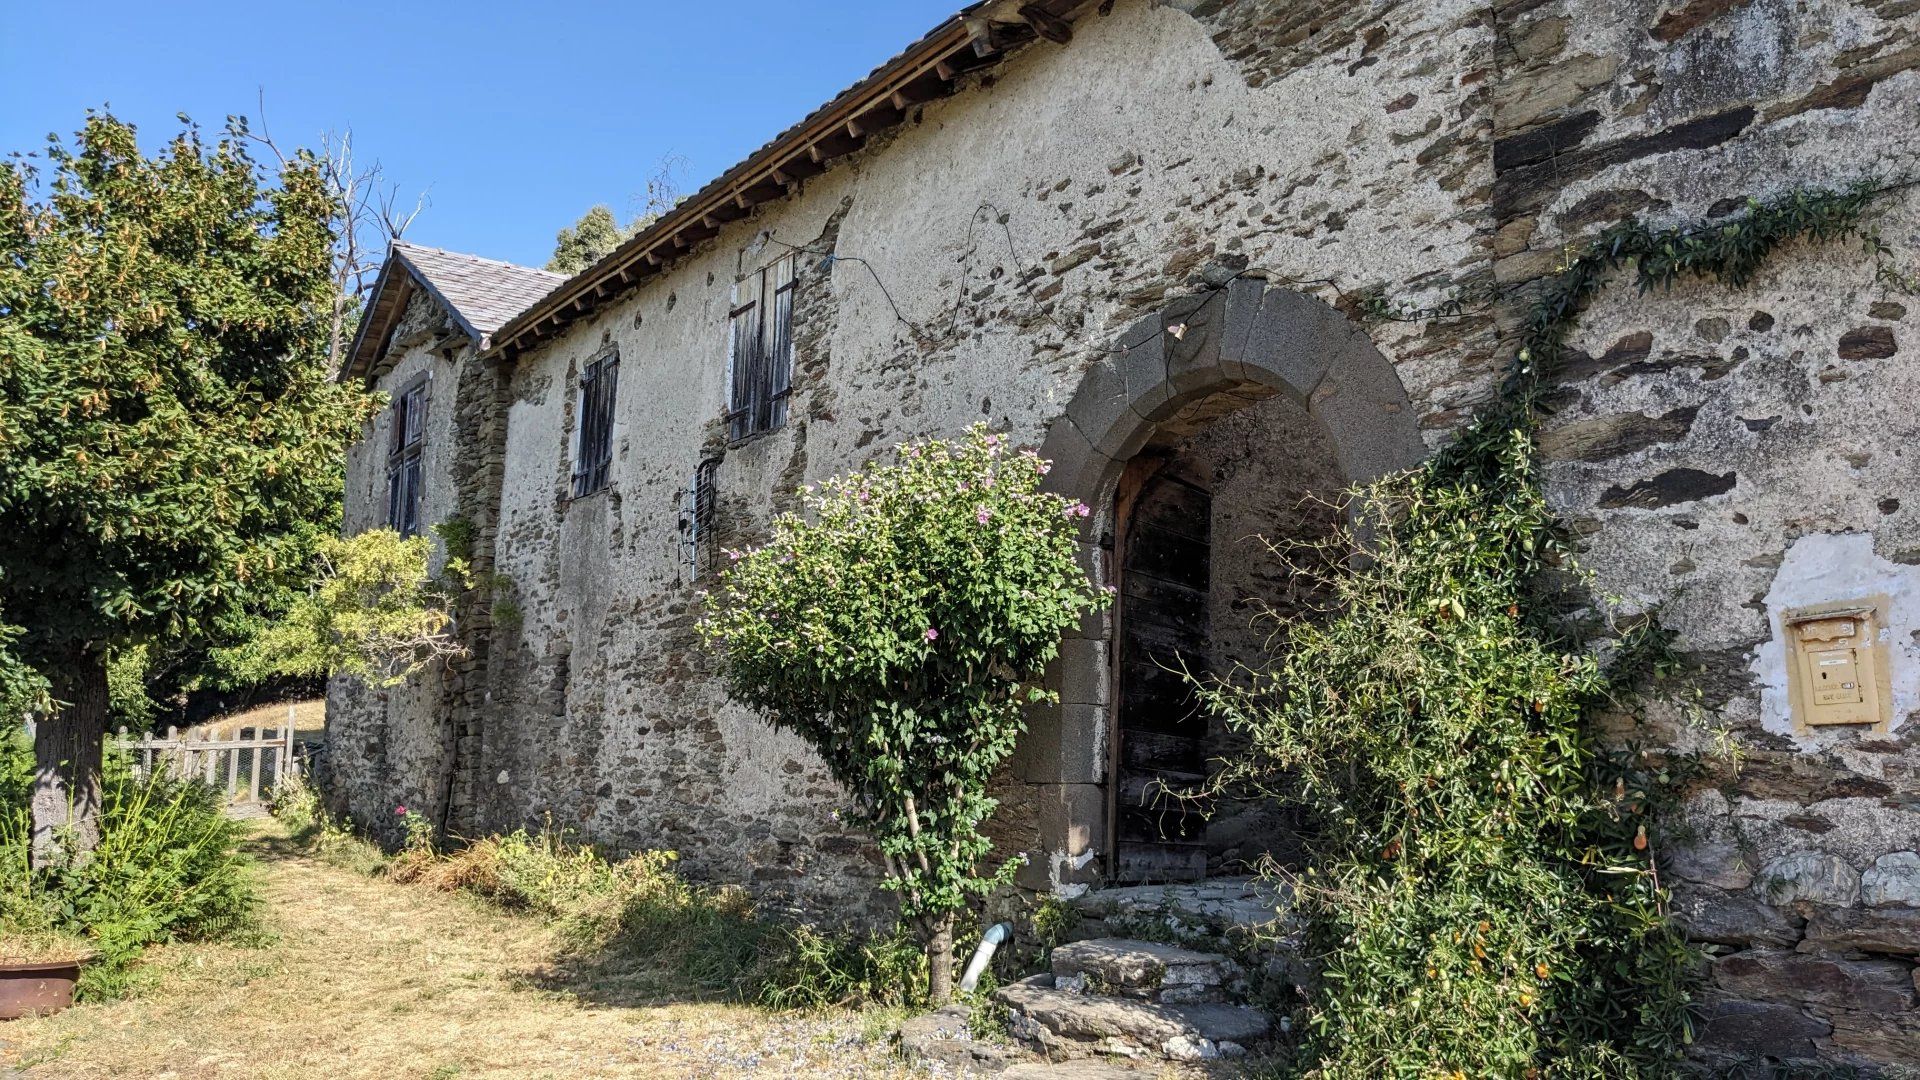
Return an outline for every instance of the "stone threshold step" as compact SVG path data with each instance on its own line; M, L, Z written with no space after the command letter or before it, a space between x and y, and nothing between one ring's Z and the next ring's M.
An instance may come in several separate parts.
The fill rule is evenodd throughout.
M1244 974L1239 965L1226 956L1154 942L1121 938L1096 938L1067 943L1052 950L1051 963L1055 988L1092 994L1143 999L1169 1004L1187 1004L1223 1001L1244 987Z
M1051 975L1038 975L1003 987L994 992L994 999L1009 1008L1009 1032L1018 1038L1055 1057L1116 1056L1200 1060L1238 1056L1269 1033L1270 1021L1264 1013L1250 1007L1213 1003L1177 1005L1092 995L1055 987Z

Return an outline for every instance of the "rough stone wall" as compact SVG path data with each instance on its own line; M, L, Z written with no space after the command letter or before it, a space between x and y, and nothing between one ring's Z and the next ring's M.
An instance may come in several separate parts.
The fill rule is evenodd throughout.
M699 583L680 559L678 500L701 457L718 452L719 535L750 537L798 484L846 470L902 438L949 434L980 418L1036 444L1088 365L1110 352L1121 329L1151 306L1243 271L1310 282L1340 267L1356 286L1417 275L1414 292L1432 297L1486 269L1487 207L1469 202L1471 173L1487 182L1485 90L1462 72L1487 69L1493 46L1482 12L1468 4L1430 4L1369 47L1334 34L1325 54L1267 74L1223 54L1221 45L1296 32L1136 1L1081 22L1070 48L1029 51L983 84L921 109L916 120L851 163L808 182L803 195L736 224L673 271L516 365L510 397L496 560L520 596L524 623L495 637L490 664L482 816L493 828L538 823L545 815L615 846L678 847L692 873L745 881L839 907L873 877L872 856L829 815L840 795L802 744L724 700L690 634ZM715 432L724 390L727 293L735 278L791 251L789 245L843 256L829 265L801 257L795 388L788 427L729 450ZM574 384L580 365L612 344L622 353L613 486L581 501L564 498ZM1393 326L1383 335L1405 344L1411 383L1458 385L1458 353L1490 353L1490 324L1454 323L1440 328ZM1030 848L1041 810L1010 776L1000 827L1011 849ZM1388 81L1348 72L1365 46Z
M331 808L387 836L396 829L394 806L405 805L440 823L446 810L450 759L448 673L435 668L399 687L377 688L351 677L333 677L328 683L328 797ZM464 365L449 357L443 347L453 328L444 310L422 290L412 297L395 332L385 367L375 376L374 388L388 395L407 386L425 372L429 380L422 460L424 484L420 514L422 525L438 524L457 514L462 503L452 478L463 462L468 420L455 405ZM368 426L362 440L349 450L343 528L349 534L387 525L387 460L392 437L390 411L383 410Z
M1920 941L1920 637L1920 529L1913 457L1920 399L1920 301L1876 278L1876 265L1855 242L1802 244L1782 252L1747 290L1692 283L1650 297L1616 286L1585 313L1544 439L1551 495L1584 537L1585 564L1626 614L1655 607L1705 668L1703 714L1656 708L1645 739L1698 749L1729 741L1741 757L1695 791L1661 858L1679 917L1713 952L1701 1051L1712 1055L1842 1060L1865 1066L1920 1062L1915 963ZM1716 218L1789 187L1920 176L1920 4L1693 0L1612 5L1513 3L1503 9L1493 188L1501 281L1519 284L1553 268L1560 246L1630 214L1673 223ZM1897 682L1892 735L1831 728L1796 737L1785 706L1779 615L1787 607L1877 594L1897 596L1888 650ZM1872 210L1872 222L1910 272L1920 248L1920 196L1902 189Z
M1319 294L1357 318L1373 287L1414 308L1463 297L1459 315L1367 324L1437 445L1487 397L1523 305L1478 303L1493 286L1520 291L1556 266L1562 246L1627 213L1672 223L1736 211L1743 196L1917 172L1920 14L1911 0L1683 0L1340 3L1122 0L1078 23L1071 46L1038 45L782 201L734 224L667 273L497 375L498 419L485 437L491 553L521 617L493 625L483 685L462 688L481 759L455 771L474 782L473 822L494 829L553 822L616 848L677 847L690 871L851 915L873 901L874 859L831 815L840 796L806 748L725 700L690 632L710 563L683 560L679 499L700 460L717 455L720 519L707 547L753 536L799 484L850 469L900 439L950 434L979 418L1035 445L1089 370L1142 314L1243 273ZM1920 557L1912 463L1916 299L1892 294L1853 244L1787 250L1747 292L1691 284L1647 298L1616 288L1585 315L1546 435L1551 496L1584 535L1586 565L1629 612L1657 606L1708 667L1703 717L1654 710L1659 738L1692 747L1723 726L1745 761L1693 795L1686 829L1662 842L1677 911L1716 952L1703 1050L1877 1063L1916 1060L1913 959L1920 950L1920 753L1909 695L1889 736L1793 738L1778 715L1777 608L1868 585L1911 598ZM720 430L729 285L800 246L795 388L787 427L729 449ZM429 694L402 709L336 688L334 723L359 806L390 804L409 775L434 775L451 737ZM566 498L574 382L582 365L611 345L622 353L612 487L580 501ZM1027 850L1086 811L1062 791L1096 790L1104 747L1088 745L1085 777L1010 767L994 832L1006 850ZM1104 716L1108 690L1098 641L1075 642L1061 677L1067 708ZM1896 192L1873 212L1896 254L1920 252L1920 201ZM1905 608L1894 662L1920 669ZM353 501L383 459L355 456Z

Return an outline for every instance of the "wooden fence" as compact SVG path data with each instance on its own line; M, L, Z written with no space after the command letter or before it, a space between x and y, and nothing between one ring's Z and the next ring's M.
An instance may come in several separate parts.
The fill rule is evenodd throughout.
M183 734L170 725L164 737L152 733L133 737L123 726L118 733L117 744L132 757L135 768L142 776L150 775L157 763L164 763L172 775L194 777L224 791L230 802L259 802L285 778L298 775L300 769L292 722L280 728L243 727L232 733L233 737L219 737L211 728Z

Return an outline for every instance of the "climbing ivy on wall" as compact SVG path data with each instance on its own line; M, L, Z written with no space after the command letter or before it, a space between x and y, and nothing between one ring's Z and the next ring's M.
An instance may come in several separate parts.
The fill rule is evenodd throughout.
M1877 260L1887 251L1860 218L1879 188L1863 185L1842 191L1798 191L1723 221L1670 230L1623 222L1572 252L1564 268L1537 288L1511 368L1489 408L1422 467L1357 489L1353 530L1334 545L1366 544L1369 560L1299 559L1326 570L1331 616L1285 622L1270 669L1202 690L1206 703L1250 744L1216 781L1223 789L1262 792L1299 805L1310 816L1309 864L1294 882L1321 975L1304 1012L1303 1070L1324 1078L1656 1076L1671 1073L1691 1032L1687 1013L1696 956L1665 915L1648 829L1700 763L1682 755L1618 745L1602 737L1600 714L1626 708L1636 687L1672 659L1652 621L1614 630L1611 648L1598 650L1563 618L1573 551L1543 494L1534 435L1545 389L1584 306L1624 267L1644 292L1696 277L1741 288L1780 246L1802 238L1860 237Z

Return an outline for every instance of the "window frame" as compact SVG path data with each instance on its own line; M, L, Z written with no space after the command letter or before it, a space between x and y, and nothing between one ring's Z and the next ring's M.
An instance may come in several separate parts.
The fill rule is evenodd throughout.
M405 538L419 535L422 530L420 512L424 497L424 451L426 439L426 418L430 402L431 372L424 372L407 382L391 396L388 412L390 428L388 436L386 525Z
M610 488L620 352L615 348L600 353L581 368L575 389L574 427L570 460L569 498L585 498Z

